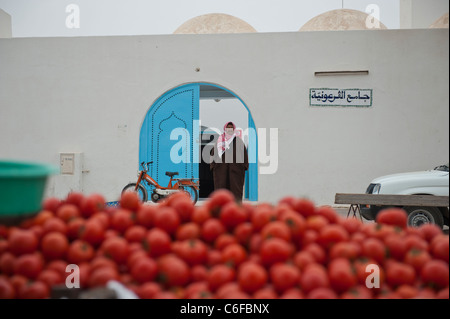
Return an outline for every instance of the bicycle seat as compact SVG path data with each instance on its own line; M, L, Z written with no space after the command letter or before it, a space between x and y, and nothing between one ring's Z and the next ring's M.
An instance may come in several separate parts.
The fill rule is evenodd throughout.
M175 176L179 174L178 172L166 172L165 174L170 177L171 177Z

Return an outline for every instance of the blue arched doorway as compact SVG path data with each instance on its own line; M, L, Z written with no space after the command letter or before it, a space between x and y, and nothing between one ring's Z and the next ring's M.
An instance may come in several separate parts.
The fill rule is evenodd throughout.
M255 125L249 109L239 97L229 90L218 85L206 83L192 83L177 87L165 93L149 108L141 127L139 145L139 163L153 161L149 171L150 175L162 186L166 186L169 181L169 177L165 175L166 171L179 171L179 177L192 178L200 178L200 189L204 184L204 188L208 187L202 169L205 164L202 155L202 131L199 107L201 98L212 99L227 98L234 99L240 102L248 115L248 129L245 140L247 144L250 162L245 181L245 198L251 201L258 201L258 193L257 137ZM151 186L146 186L148 193L152 192Z

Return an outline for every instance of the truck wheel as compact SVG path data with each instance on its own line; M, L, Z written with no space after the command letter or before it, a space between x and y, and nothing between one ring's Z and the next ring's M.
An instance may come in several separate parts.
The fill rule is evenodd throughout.
M418 227L423 224L430 223L435 224L441 228L443 228L444 222L443 216L438 208L434 207L404 207L408 215L408 226L413 227Z

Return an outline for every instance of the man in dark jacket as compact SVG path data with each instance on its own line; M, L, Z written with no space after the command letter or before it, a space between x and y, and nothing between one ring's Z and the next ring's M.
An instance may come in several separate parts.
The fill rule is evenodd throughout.
M243 198L243 190L245 179L245 172L249 166L247 149L242 139L237 135L236 128L233 122L227 122L224 127L224 133L220 135L215 146L211 151L212 158L210 166L213 173L214 183L214 187L216 190L222 188L228 189L234 194L236 201L241 202Z

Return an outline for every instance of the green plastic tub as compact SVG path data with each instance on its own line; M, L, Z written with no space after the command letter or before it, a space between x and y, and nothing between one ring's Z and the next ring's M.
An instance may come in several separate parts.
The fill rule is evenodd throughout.
M49 176L56 173L60 170L55 166L47 164L30 162L0 160L0 223L11 218L18 220L34 215L40 211L47 181Z

